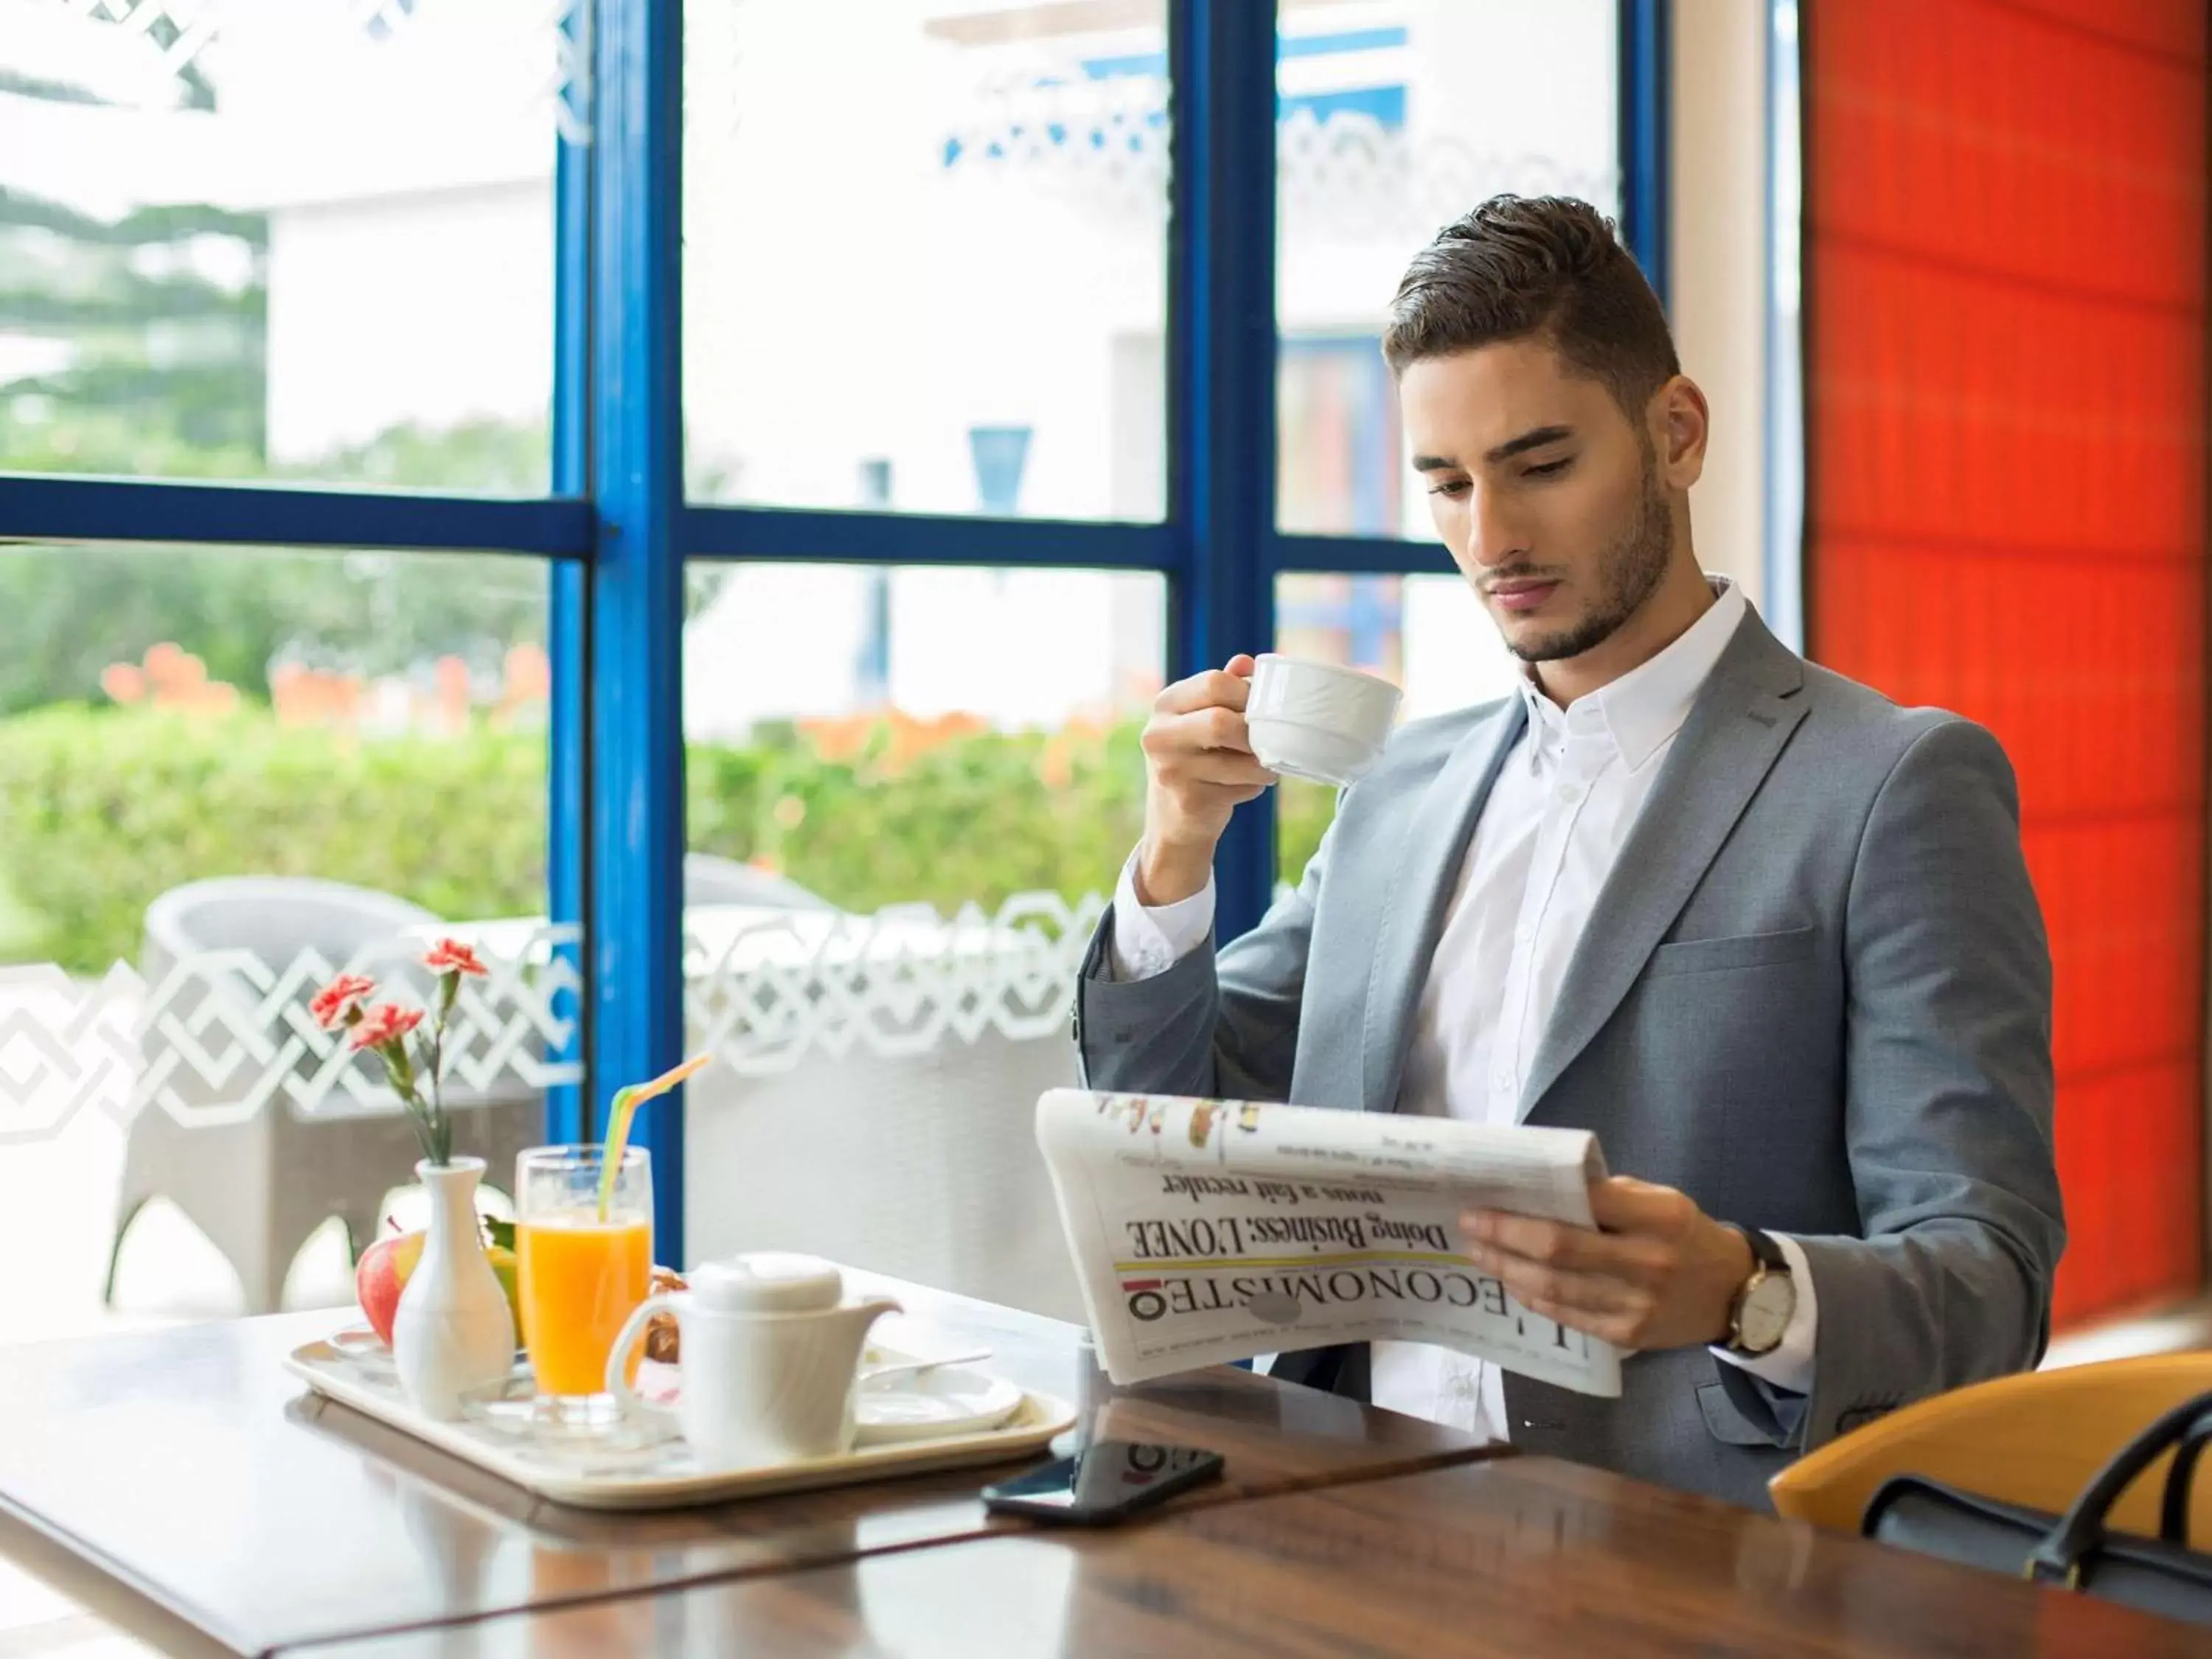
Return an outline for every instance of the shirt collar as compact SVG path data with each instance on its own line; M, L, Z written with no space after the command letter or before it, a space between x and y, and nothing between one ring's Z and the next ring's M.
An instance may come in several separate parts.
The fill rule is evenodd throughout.
M1535 731L1572 735L1579 730L1603 730L1628 769L1636 770L1681 728L1695 699L1743 618L1748 605L1741 589L1725 577L1708 576L1716 592L1716 602L1680 636L1646 662L1562 710L1540 690L1533 665L1523 665L1520 690Z

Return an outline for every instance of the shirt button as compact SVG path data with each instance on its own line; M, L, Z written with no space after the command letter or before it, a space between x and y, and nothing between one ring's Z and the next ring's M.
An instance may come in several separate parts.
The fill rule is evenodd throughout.
M1572 804L1580 799L1582 792L1578 787L1573 785L1565 785L1561 787L1558 793L1558 798L1562 803Z
M1508 1069L1500 1067L1492 1073L1492 1085L1501 1090L1510 1088L1513 1081L1512 1073Z
M1532 941L1534 936L1535 931L1534 925L1524 923L1516 927L1513 936L1516 942L1525 945Z

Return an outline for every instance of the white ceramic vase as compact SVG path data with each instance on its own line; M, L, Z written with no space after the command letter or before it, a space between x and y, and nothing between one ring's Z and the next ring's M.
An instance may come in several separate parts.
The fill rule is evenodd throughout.
M481 1158L463 1158L443 1166L418 1162L415 1171L431 1197L430 1221L422 1257L400 1296L394 1318L392 1343L396 1371L415 1407L434 1420L450 1421L461 1417L461 1395L471 1389L496 1383L508 1375L515 1358L514 1328L507 1298L483 1249L474 1195L486 1166Z

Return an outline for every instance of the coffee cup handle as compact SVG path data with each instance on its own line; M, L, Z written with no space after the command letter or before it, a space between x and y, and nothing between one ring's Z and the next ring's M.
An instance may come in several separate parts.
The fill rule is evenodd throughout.
M680 1318L691 1299L686 1291L664 1291L651 1295L635 1309L616 1338L610 1351L605 1380L606 1390L615 1397L623 1414L658 1418L673 1425L678 1415L669 1408L641 1396L629 1382L630 1352L643 1336L653 1316L663 1310L676 1312Z

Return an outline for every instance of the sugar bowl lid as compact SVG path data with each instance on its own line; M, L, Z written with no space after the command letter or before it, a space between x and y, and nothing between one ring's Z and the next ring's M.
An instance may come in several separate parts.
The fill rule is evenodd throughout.
M811 1255L773 1251L745 1254L696 1266L687 1281L697 1304L710 1311L739 1313L799 1313L836 1308L844 1295L841 1274L835 1264Z

